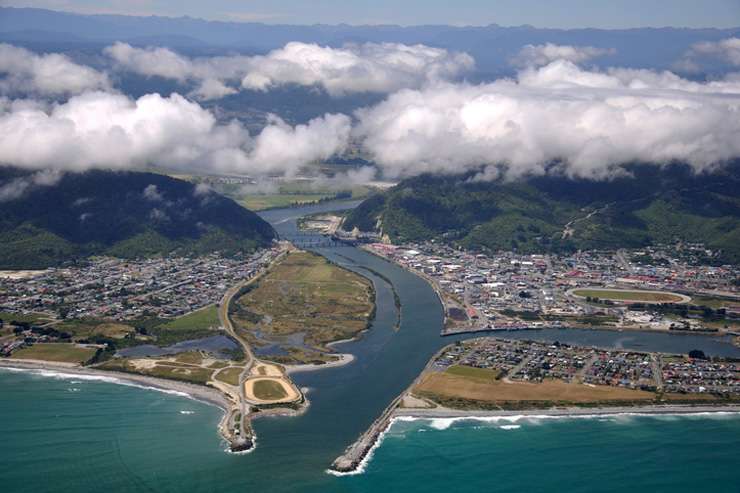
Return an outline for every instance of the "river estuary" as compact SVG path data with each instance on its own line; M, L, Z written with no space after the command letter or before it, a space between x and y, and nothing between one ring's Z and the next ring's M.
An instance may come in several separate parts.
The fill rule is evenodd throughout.
M256 419L253 424L257 435L257 449L245 455L226 454L216 431L220 410L184 397L103 382L69 377L0 371L0 413L4 435L0 449L0 478L3 491L63 491L67 492L112 491L317 492L356 491L562 491L563 481L584 480L574 491L595 491L585 487L592 477L623 473L635 492L654 483L629 468L646 458L647 475L674 473L670 491L689 491L694 482L719 481L713 491L726 491L740 479L732 467L740 432L740 419L730 416L719 418L632 418L629 424L608 419L566 419L544 425L531 419L503 430L497 423L445 422L396 422L363 475L336 477L325 472L331 461L373 421L391 400L407 387L437 350L456 339L439 337L443 313L436 295L427 282L388 262L354 247L316 248L325 257L368 278L375 284L377 309L375 322L361 339L336 346L337 351L354 354L355 361L343 367L293 374L297 386L307 388L311 406L301 417ZM544 330L504 334L508 337L531 338L614 347L681 352L700 348L708 354L740 356L740 350L725 340L700 336L573 330ZM267 211L262 214L287 239L296 233L295 219L302 215L356 205L327 203L316 206ZM690 447L701 450L706 446L717 467L688 474L686 466L691 460ZM549 453L559 454L565 446L580 470L561 469L562 456L544 465ZM655 438L674 444L674 457L656 455ZM545 476L536 484L526 464L534 458ZM592 444L622 461L618 464L590 452ZM392 282L401 300L400 328L392 289L384 279ZM690 443L681 442L690 423ZM621 491L613 485L595 490Z

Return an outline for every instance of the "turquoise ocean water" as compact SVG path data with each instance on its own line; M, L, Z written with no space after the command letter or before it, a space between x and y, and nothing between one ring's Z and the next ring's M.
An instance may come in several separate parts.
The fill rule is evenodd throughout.
M221 413L217 408L179 396L74 377L53 377L0 370L0 420L3 424L3 437L0 449L0 492L27 492L252 491L373 492L378 491L431 492L561 492L621 491L638 492L740 492L739 446L740 442L740 415L692 416L626 416L562 419L530 418L514 421L436 420L396 421L361 475L333 477L312 461L287 462L284 454L271 454L270 447L261 445L252 453L240 456L226 453L215 429ZM296 443L310 453L312 444Z

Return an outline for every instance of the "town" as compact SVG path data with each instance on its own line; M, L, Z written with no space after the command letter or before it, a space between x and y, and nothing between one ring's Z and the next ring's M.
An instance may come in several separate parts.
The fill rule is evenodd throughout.
M279 252L277 248L260 250L247 257L226 257L215 254L199 257L164 257L145 259L126 259L97 257L80 266L48 269L27 277L0 277L0 311L18 313L40 313L56 319L77 319L90 318L122 321L147 317L175 318L218 302L229 287L251 277L263 267L269 265Z
M563 255L504 252L488 255L461 250L431 241L419 244L393 245L375 242L364 246L367 250L384 257L422 276L434 287L445 307L446 320L443 334L502 329L502 330L568 326L585 327L737 333L740 328L740 268L736 265L713 265L714 253L701 245L689 244L651 247L638 250L592 251Z
M682 394L703 393L724 396L740 397L740 362L707 359L700 351L689 355L674 355L629 351L606 350L589 347L581 347L558 343L508 340L490 337L484 337L454 344L444 349L430 364L431 371L444 371L454 366L461 366L495 370L499 379L505 378L511 381L539 383L547 379L556 379L571 383L620 387L655 392Z

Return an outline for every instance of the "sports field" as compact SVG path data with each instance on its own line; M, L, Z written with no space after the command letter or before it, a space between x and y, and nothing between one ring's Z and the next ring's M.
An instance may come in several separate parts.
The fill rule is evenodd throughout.
M253 389L255 397L264 400L277 400L285 398L288 394L284 389L282 384L278 381L265 379L255 381Z
M225 383L235 386L239 386L239 378L244 368L240 367L230 367L224 369L216 374L215 375L216 379Z
M575 296L583 298L591 297L592 298L597 298L601 300L622 301L627 301L653 303L680 303L690 301L689 297L675 293L655 291L637 290L605 289L597 288L588 288L584 289L576 289L571 292Z

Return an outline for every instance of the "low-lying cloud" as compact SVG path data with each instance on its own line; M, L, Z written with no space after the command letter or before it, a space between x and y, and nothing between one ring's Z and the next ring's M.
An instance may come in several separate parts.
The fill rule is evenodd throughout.
M19 103L0 105L0 162L31 169L82 170L95 167L121 169L153 165L189 170L203 170L212 172L275 173L292 174L309 162L326 158L343 150L350 133L350 120L348 116L328 114L293 128L275 116L259 134L252 136L237 122L219 123L211 112L177 94L166 97L153 93L134 100L122 95L100 92L92 92L73 97L66 102L47 108Z
M662 163L678 160L689 162L696 170L704 170L740 154L740 81L728 80L702 84L681 79L673 74L639 70L616 69L608 71L585 70L567 61L558 61L538 69L524 70L515 80L505 79L479 85L441 83L418 90L401 90L376 106L358 111L359 125L354 132L388 176L407 176L425 172L454 173L492 167L483 177L495 177L499 165L503 165L509 177L544 173L554 162L567 175L598 178L614 174L616 165L636 161Z
M512 65L523 68L526 67L537 67L546 65L556 60L563 60L572 62L577 64L585 62L594 58L614 54L617 50L585 46L559 45L549 43L541 45L534 45L530 44L526 45L510 60Z
M712 42L707 41L694 44L676 64L677 68L688 72L692 72L700 70L703 61L707 59L715 59L729 64L734 67L740 67L740 38L728 38L723 40Z
M178 81L196 83L192 95L201 99L216 99L234 93L242 89L263 91L288 84L320 87L332 96L366 92L389 92L408 87L419 87L427 82L452 79L472 69L475 63L469 55L421 45L407 45L391 43L348 44L340 49L299 42L292 42L263 56L224 56L191 58L180 55L166 48L136 48L120 42L104 50L114 60L117 68L148 76L158 76Z
M7 94L15 94L19 93L46 96L52 96L76 94L90 90L111 88L107 75L90 67L77 64L63 54L53 53L38 55L28 50L3 43L0 47L0 93Z

